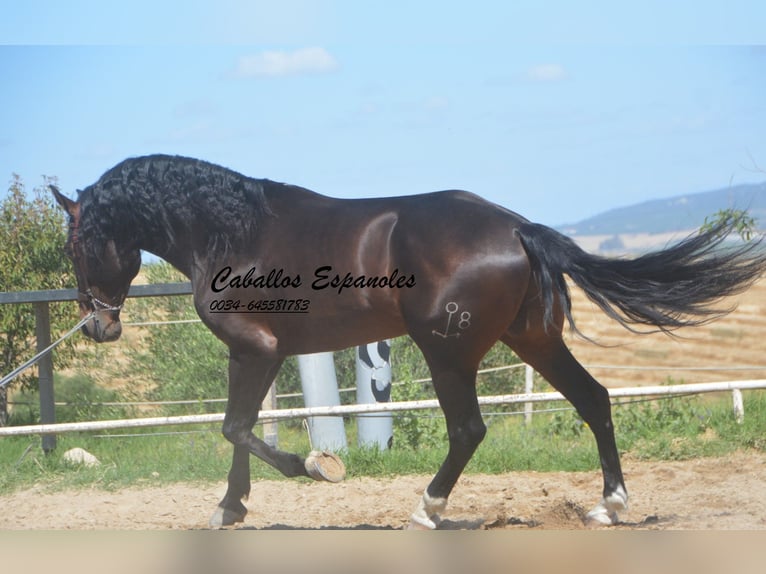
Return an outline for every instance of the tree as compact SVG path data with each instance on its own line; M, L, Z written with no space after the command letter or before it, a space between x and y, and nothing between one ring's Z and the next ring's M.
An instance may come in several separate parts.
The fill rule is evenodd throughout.
M714 215L705 218L704 222L700 229L701 232L709 231L719 225L730 226L737 232L743 241L750 241L757 230L757 221L745 210L729 208L718 210Z
M67 231L64 213L55 206L47 190L48 178L44 178L44 185L34 189L30 199L25 192L24 185L20 177L14 173L7 195L0 205L0 292L28 290L70 288L76 285L71 263L62 253ZM34 353L34 311L31 304L0 304L0 373L6 374ZM50 313L52 333L65 331L77 321L76 305L68 302L51 304ZM54 366L61 368L68 364L74 353L72 344L68 340L54 353ZM37 377L31 369L18 377L11 385L33 388L37 385ZM8 423L7 387L0 389L0 427Z

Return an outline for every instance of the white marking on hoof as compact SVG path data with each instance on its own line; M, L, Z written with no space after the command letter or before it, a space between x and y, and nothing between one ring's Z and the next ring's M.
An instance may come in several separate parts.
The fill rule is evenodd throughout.
M417 516L413 513L409 524L406 528L407 530L411 530L428 531L437 529L438 525L438 521L434 521L428 518L424 519Z
M616 512L610 512L604 507L602 503L600 503L587 513L585 519L586 524L592 526L610 526L616 524L619 520Z
M614 512L627 510L628 506L628 495L620 485L616 490L604 499L605 504L607 509Z
M223 519L224 509L218 506L209 520L209 527L212 529L219 529L223 527Z
M345 478L346 472L345 466L341 459L334 453L325 451L312 451L306 459L304 465L307 472L312 479L319 481L326 481L335 483L340 482Z
M244 522L245 515L237 513L228 509L218 506L209 520L209 527L212 529L220 529L237 523Z
M439 514L444 511L447 505L447 498L433 498L425 491L416 509L412 514L410 523L408 527L409 530L435 530L438 526L441 520Z
M592 510L588 512L585 518L586 524L596 526L603 525L605 526L618 524L619 520L617 511L623 511L628 508L627 501L627 494L622 487L618 487L615 491L600 501Z

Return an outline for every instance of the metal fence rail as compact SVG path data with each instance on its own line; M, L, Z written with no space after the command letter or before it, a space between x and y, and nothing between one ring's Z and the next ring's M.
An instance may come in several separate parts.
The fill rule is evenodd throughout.
M41 420L44 424L52 424L55 420L55 409L53 383L53 363L51 354L43 352L51 345L50 320L49 302L76 301L78 293L76 289L61 289L14 292L0 292L0 304L33 304L35 317L35 326L36 348L37 352L42 354L38 361L38 372ZM190 282L131 286L127 297L145 297L183 295L192 294ZM42 447L47 453L56 447L56 437L52 434L44 434L42 438Z
M0 436L12 436L59 433L97 431L117 429L139 428L214 423L223 422L224 413L158 417L19 426L0 428ZM337 416L435 409L439 408L438 400L405 401L370 404L363 404L271 410L262 410L258 418L263 421L275 421L316 416ZM620 388L609 389L610 398L617 398L678 395L686 395L726 391L740 394L739 405L741 409L741 390L766 389L766 379L755 380ZM535 403L566 400L559 392L543 392L479 397L479 406ZM734 397L735 413L738 418L745 412L736 413L737 401Z
M66 289L9 292L0 292L0 304L22 304L27 303L73 301L77 300L77 289ZM175 283L143 285L132 285L129 290L128 297L146 297L183 295L192 294L191 282L179 282Z

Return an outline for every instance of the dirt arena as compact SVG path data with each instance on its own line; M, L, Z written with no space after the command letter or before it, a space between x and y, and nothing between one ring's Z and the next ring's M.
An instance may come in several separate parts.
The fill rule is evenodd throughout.
M677 462L647 462L624 460L625 472L631 508L620 516L622 523L617 529L664 530L766 530L766 455L750 452L724 457ZM160 488L126 489L114 492L88 489L50 493L32 489L0 497L5 529L44 530L194 530L207 528L207 519L225 490L225 482L213 485L179 484ZM391 530L405 527L429 476L405 476L386 479L355 478L338 484L308 482L303 480L255 481L246 522L238 528L270 530L344 529L353 530ZM530 529L578 530L586 528L581 517L599 499L601 487L600 472L516 472L499 475L463 475L454 491L441 528L451 530Z

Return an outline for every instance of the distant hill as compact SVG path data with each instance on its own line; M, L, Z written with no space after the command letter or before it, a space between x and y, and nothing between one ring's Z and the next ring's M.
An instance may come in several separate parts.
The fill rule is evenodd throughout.
M669 198L648 201L607 211L576 223L558 226L558 230L576 238L582 236L616 236L642 234L664 234L698 228L708 216L714 215L719 210L728 208L745 209L754 217L760 228L766 228L766 181L759 184L744 184L711 191L682 195Z

